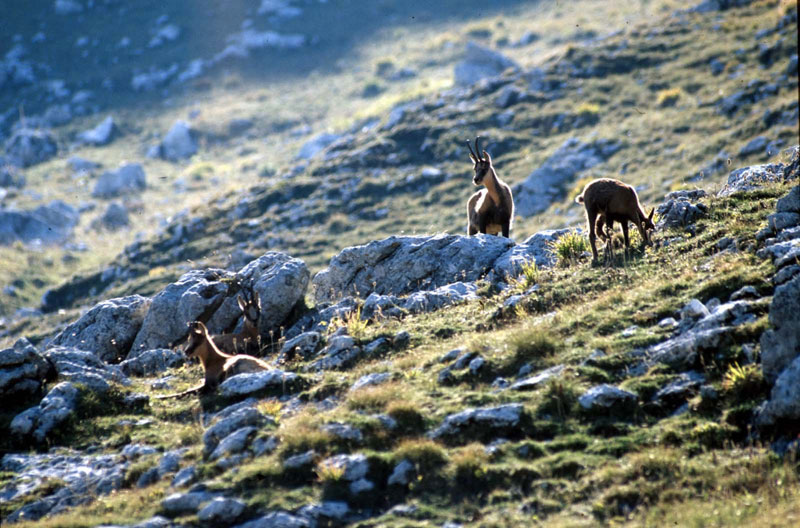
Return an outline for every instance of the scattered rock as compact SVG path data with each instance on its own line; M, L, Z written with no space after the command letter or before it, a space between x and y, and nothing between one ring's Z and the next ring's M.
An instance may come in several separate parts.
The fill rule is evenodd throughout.
M405 486L409 484L416 471L414 464L408 460L405 459L398 463L395 467L387 482L389 486L396 485Z
M335 336L330 339L327 347L320 352L321 358L307 367L307 370L329 370L346 368L352 365L361 355L361 348L355 345L355 340L351 337L344 334L339 336Z
M622 148L622 144L615 140L600 139L585 143L572 136L564 142L540 167L536 169L522 182L513 187L516 214L525 217L531 216L547 209L553 202L561 199L569 187L579 174L606 161Z
M518 436L522 433L526 416L522 404L507 404L499 406L467 410L447 416L441 425L429 434L431 438L436 439L465 441L476 435L481 438L504 436Z
M75 208L59 200L55 200L46 205L42 205L32 210L0 209L0 244L9 245L17 241L25 243L59 244L64 242L71 236L73 228L78 224L79 214Z
M338 140L343 136L329 133L321 133L304 143L297 154L297 158L309 160L313 158L330 145Z
M498 76L506 70L510 69L516 71L520 68L514 61L495 51L480 45L473 41L467 43L464 59L455 66L454 75L454 81L456 85L463 86L469 86L474 84L482 79L492 77Z
M112 231L118 230L128 226L130 222L127 208L120 202L111 202L107 207L103 214L95 219L92 223L92 227L96 229L106 229Z
M111 171L107 171L100 175L92 192L92 196L98 198L111 198L127 194L138 193L146 188L146 178L144 170L140 164L136 163L124 163L117 170Z
M385 383L391 379L391 374L387 372L382 373L376 373L365 375L361 377L351 386L350 390L356 390L360 389L364 387L373 386Z
M246 504L240 500L220 497L217 497L199 511L197 515L199 521L216 525L222 524L227 525L233 523L244 511Z
M498 258L493 265L493 270L498 278L505 279L518 276L522 271L522 267L526 264L533 262L540 268L551 266L555 264L556 259L551 249L551 245L560 238L569 233L570 229L543 230L530 236L523 242L515 246Z
M302 359L306 360L314 356L321 342L322 338L320 332L305 332L295 337L286 341L281 349L280 358L285 361L291 361L295 356L299 355Z
M628 391L623 390L611 385L605 384L593 387L579 397L579 403L584 410L596 412L603 412L611 414L625 414L632 413L635 409L638 399L636 395Z
M794 161L788 165L783 163L749 166L732 171L729 176L726 185L718 192L718 196L728 196L734 193L753 190L758 188L767 182L784 181L789 181L798 177L797 160L797 155L795 155Z
M219 387L221 395L228 398L236 398L252 394L275 394L280 395L296 391L303 388L302 379L296 374L275 369L267 371L242 374L231 377L222 382Z
M740 149L739 154L740 157L745 157L749 156L753 154L765 154L765 150L769 141L765 136L759 136L748 142L748 143Z
M800 376L800 356L796 355L779 372L772 388L769 399L760 410L756 417L756 423L762 427L771 426L783 420L795 422L800 418L800 384L798 380ZM770 375L774 375L776 365L772 364L769 369ZM765 364L765 377L767 374L767 368Z
M284 511L272 511L263 516L236 526L235 528L311 528L311 525L306 518L296 516Z
M107 116L106 118L93 128L85 131L78 134L77 139L79 142L92 145L99 146L105 145L111 142L116 131L116 126L112 116Z
M163 499L161 505L163 512L168 516L173 517L181 515L196 514L202 505L208 502L214 498L212 494L204 491L196 491L198 492L178 493L173 494Z
M189 158L197 152L198 148L191 129L186 122L179 120L174 123L163 139L160 144L160 155L163 159L174 162Z
M520 380L510 386L511 390L519 391L534 390L550 380L560 376L564 369L564 365L558 365L547 369L534 376Z
M137 350L132 350L125 361L121 362L119 366L123 373L129 376L147 377L157 375L169 369L178 367L185 363L185 357L183 353L177 350L167 349L156 349L144 350L141 349Z
M77 321L71 324L51 341L52 346L74 347L94 353L102 360L108 362L116 362L126 356L140 328L151 303L150 298L135 295L127 297L111 299L97 304Z
M16 130L6 142L5 147L7 162L17 167L24 168L44 162L52 158L57 154L58 148L54 136L49 130L39 129L20 128Z
M222 440L226 438L235 431L239 431L248 426L260 427L268 423L274 423L274 421L250 406L246 406L238 409L226 416L221 417L218 422L207 429L203 436L203 453L206 457L212 454Z

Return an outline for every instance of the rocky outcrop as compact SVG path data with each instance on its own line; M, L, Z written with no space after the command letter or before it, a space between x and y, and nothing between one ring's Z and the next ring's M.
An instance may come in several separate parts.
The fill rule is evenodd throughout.
M537 214L547 209L553 202L561 199L570 185L581 173L606 161L622 148L622 144L615 140L598 139L590 142L582 142L573 137L566 140L540 167L536 169L523 181L513 187L516 214L525 217Z
M771 382L776 382L781 373L793 363L797 357L800 357L800 311L800 273L790 281L776 288L770 308L769 319L771 328L764 333L761 338L762 365L765 378ZM794 378L794 384L800 378Z
M767 182L786 181L796 180L800 174L800 157L796 154L796 147L793 161L787 164L782 163L758 165L737 169L731 172L725 186L718 192L718 196L728 196L734 193L753 190L758 188Z
M667 194L664 201L656 209L658 216L657 229L672 228L683 228L689 226L707 214L708 207L704 204L697 201L707 195L704 190L693 190L691 191L676 191Z
M42 356L41 356L27 339L23 338L15 342L13 346L0 351L0 397L5 401L32 396L40 393L46 380L54 376L55 372L52 365Z
M196 320L207 320L219 310L229 292L229 284L234 275L221 269L191 270L153 297L149 308L131 348L132 351L146 350L171 347L172 343L186 336L188 331L187 323ZM221 331L232 323L240 314L231 309L225 312L225 317L217 316L216 323L208 325L212 333Z
M54 366L58 374L58 379L82 384L90 390L100 393L107 393L111 387L111 382L126 385L131 383L119 367L105 363L91 352L69 347L55 347L47 350L44 355Z
M150 298L135 295L127 297L112 299L97 304L77 321L71 324L51 341L51 345L73 347L92 352L105 362L117 362L126 357L134 340L140 329L151 302Z
M359 295L366 296L373 292L382 295L399 295L438 288L458 281L471 282L480 278L490 269L496 259L513 246L513 242L506 238L484 235L469 237L457 235L416 236L394 236L362 246L347 248L332 258L329 267L317 274L313 279L314 295L317 302L331 302L348 295Z
M128 354L127 359L120 363L119 367L124 374L128 376L151 376L159 374L169 369L183 365L185 361L185 356L181 351L168 349L159 349L143 350L135 350Z

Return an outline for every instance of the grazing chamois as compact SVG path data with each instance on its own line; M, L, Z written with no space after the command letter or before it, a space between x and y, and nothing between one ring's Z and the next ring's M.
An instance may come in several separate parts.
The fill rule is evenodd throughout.
M467 203L468 223L467 230L469 236L479 233L496 235L500 233L508 239L514 216L514 205L512 193L510 187L498 177L494 169L490 155L484 149L480 157L479 137L475 139L475 151L473 151L469 141L467 141L474 170L473 185L478 186L483 185L485 188L473 194Z
M245 353L258 353L260 350L260 338L258 326L261 310L260 298L252 290L252 288L243 288L241 293L237 298L238 305L244 316L244 323L241 332L212 335L212 339L217 347L223 352L231 355Z
M198 392L209 392L213 390L223 381L229 377L239 374L258 372L271 369L269 365L263 361L252 356L241 354L231 355L222 352L215 344L204 324L199 321L190 322L189 340L183 352L188 358L197 357L202 365L205 373L204 383L180 393L158 397L162 399L179 397Z
M596 246L596 231L603 240L609 239L607 244L611 243L610 236L614 222L619 222L622 226L626 255L630 246L628 231L628 221L633 222L640 234L645 245L651 243L647 233L655 229L653 221L654 207L649 215L645 215L634 188L618 180L605 178L594 180L585 186L582 194L575 199L576 203L583 203L586 210L590 242L595 262L598 258ZM604 223L609 228L609 236L605 232Z

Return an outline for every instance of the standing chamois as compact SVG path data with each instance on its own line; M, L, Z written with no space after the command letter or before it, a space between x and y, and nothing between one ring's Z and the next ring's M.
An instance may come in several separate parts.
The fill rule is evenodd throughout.
M259 296L253 292L252 288L246 288L242 287L242 292L237 298L238 305L244 316L244 323L241 332L212 335L212 339L217 347L224 353L230 354L251 353L258 353L260 350L260 337L258 327L258 323L261 311L261 304Z
M474 165L473 185L478 186L483 185L485 188L473 194L467 203L468 223L467 230L469 236L479 233L496 235L500 233L508 239L514 216L514 203L510 187L498 177L494 169L490 155L484 150L480 157L479 137L475 137L476 148L474 152L468 140L467 143L470 150L470 157Z
M206 393L213 390L223 381L229 377L239 374L258 372L271 369L269 365L263 361L252 356L241 354L232 355L224 353L217 347L204 324L199 321L190 322L189 340L183 352L188 358L197 357L205 370L204 383L180 393L158 397L162 399L179 397L198 392Z
M596 231L603 240L608 239L607 244L611 243L610 236L614 222L619 222L622 226L626 255L630 247L628 231L628 221L633 222L640 234L645 245L651 243L647 233L655 229L653 221L654 207L649 215L645 215L634 188L618 180L605 178L594 180L585 186L582 194L575 199L575 203L583 203L586 209L589 237L594 260L599 259L596 247ZM605 225L609 228L609 235L605 234Z

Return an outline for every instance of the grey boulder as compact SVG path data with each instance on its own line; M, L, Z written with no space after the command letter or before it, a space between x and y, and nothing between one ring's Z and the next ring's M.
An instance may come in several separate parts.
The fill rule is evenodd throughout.
M141 327L151 303L151 299L137 295L112 299L97 304L79 319L70 325L53 339L50 345L73 347L94 353L105 362L116 362L126 357L135 338Z
M124 163L117 169L113 171L107 171L100 175L92 192L92 197L103 198L110 198L120 196L125 194L138 193L146 188L146 176L143 167L138 163Z
M493 435L493 437L520 434L525 416L525 412L522 404L515 403L483 408L471 409L447 416L441 425L429 433L430 438L450 440L473 432L480 436Z
M581 407L588 411L600 411L609 413L614 412L618 413L633 412L638 401L638 397L635 394L611 385L604 384L590 388L584 394L580 396L578 401Z
M0 244L8 245L18 241L29 243L39 241L43 244L57 244L65 242L70 236L79 219L79 213L75 208L59 200L54 200L48 204L39 206L32 210L0 209Z
M51 432L70 417L76 409L80 393L75 385L69 382L62 382L51 389L38 405L20 413L12 421L10 425L10 431L14 434L21 437L31 437L42 444Z
M179 161L190 157L196 153L198 149L191 128L186 122L179 120L174 123L162 140L160 147L160 156L169 161Z

